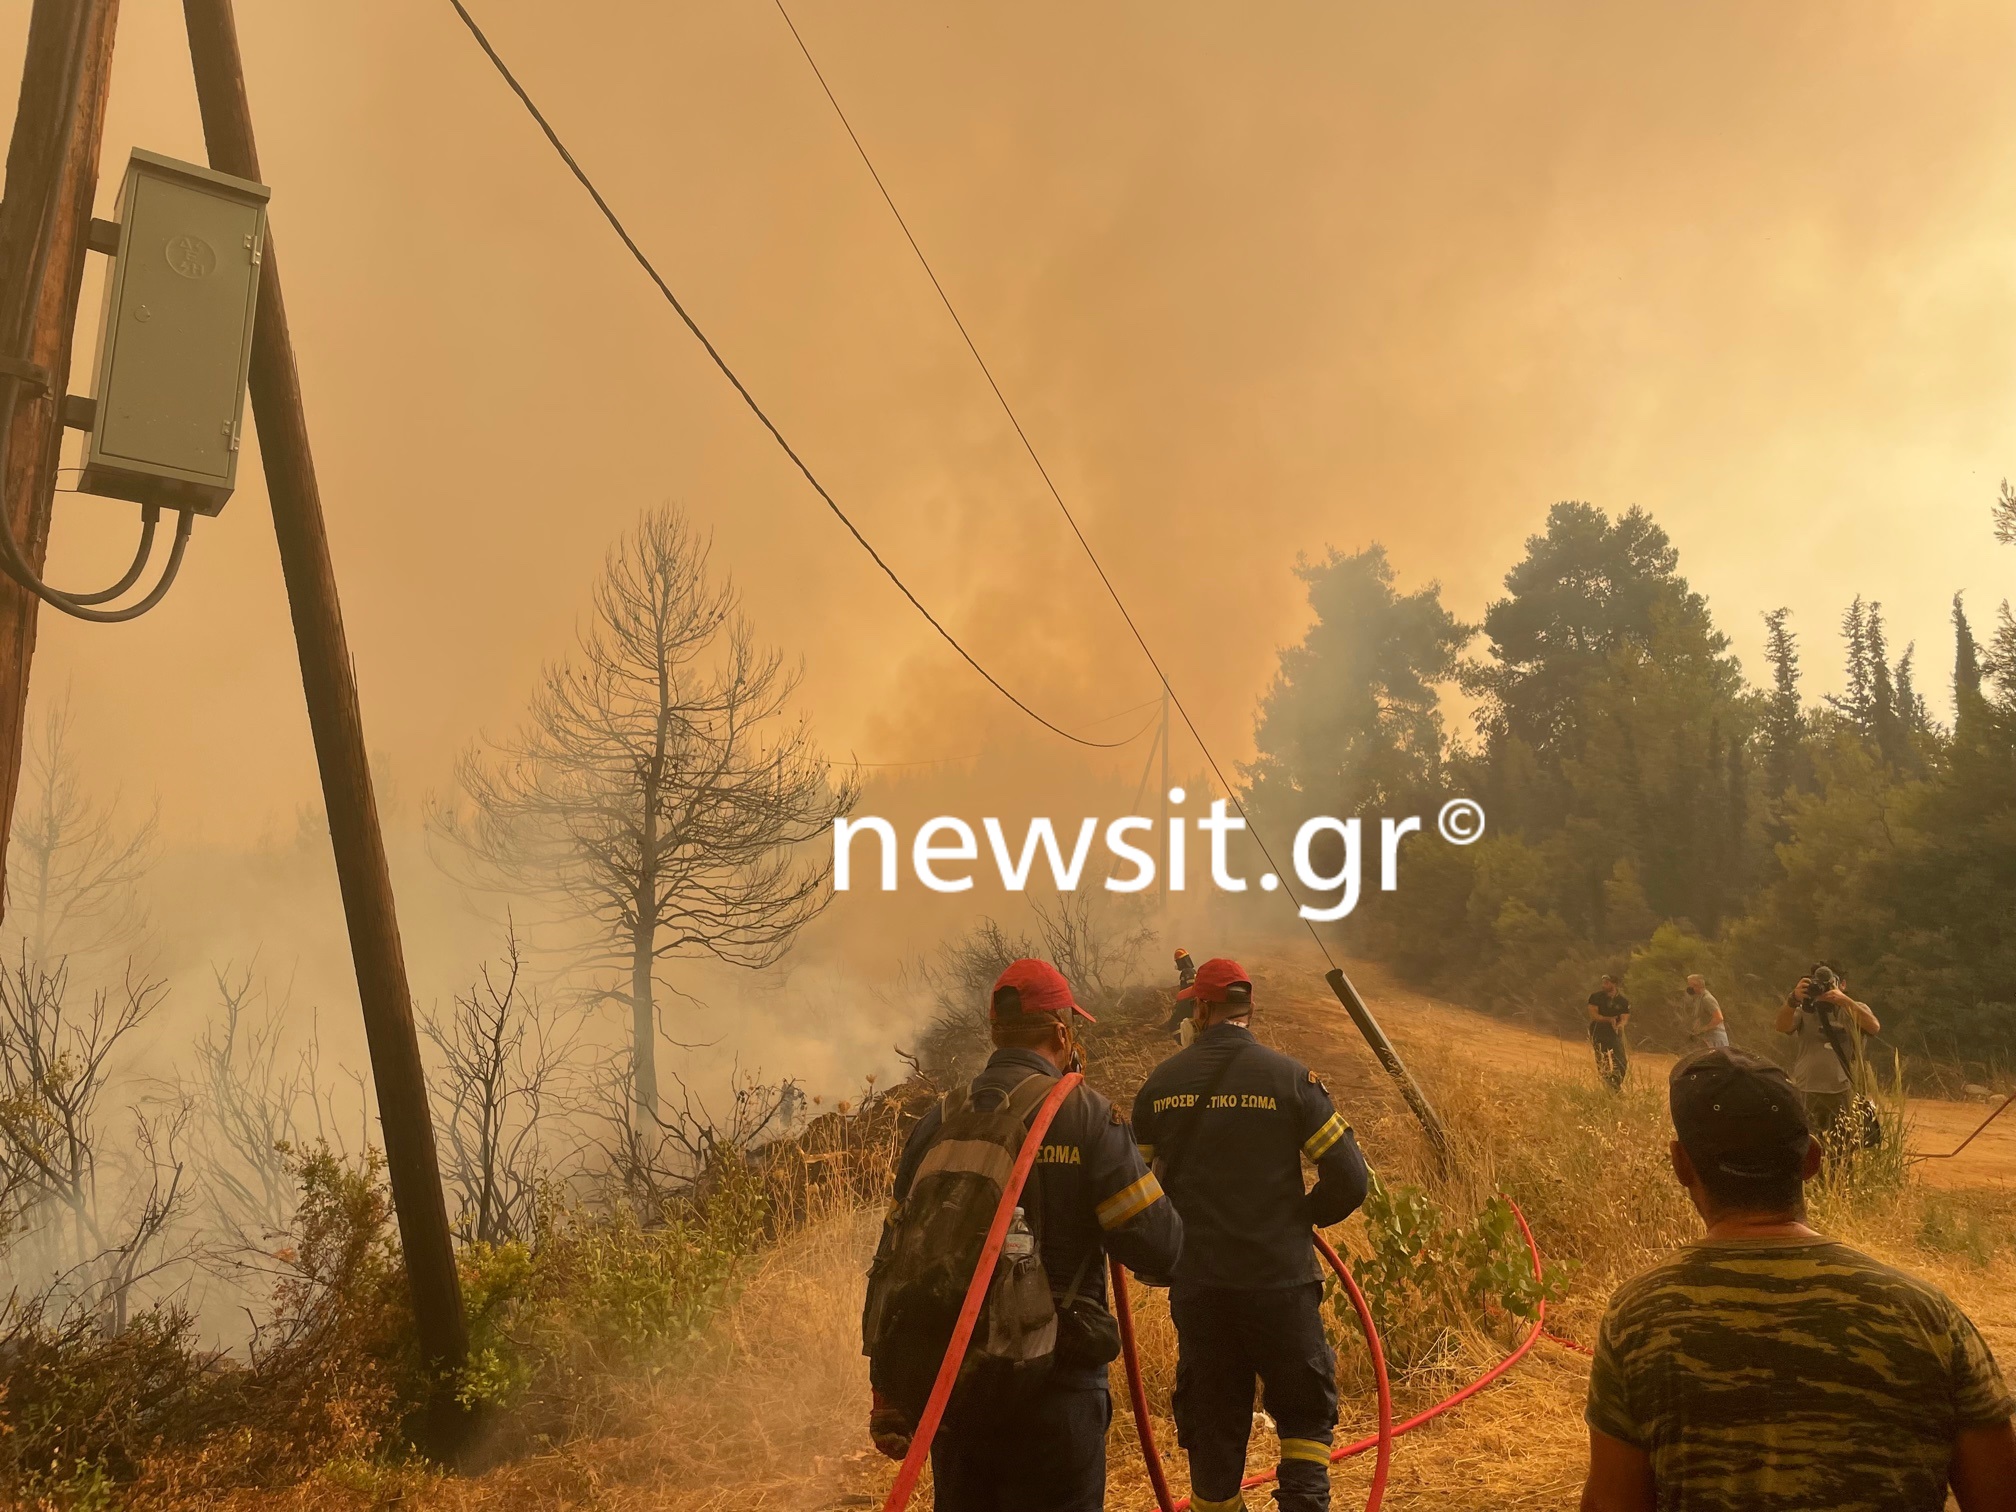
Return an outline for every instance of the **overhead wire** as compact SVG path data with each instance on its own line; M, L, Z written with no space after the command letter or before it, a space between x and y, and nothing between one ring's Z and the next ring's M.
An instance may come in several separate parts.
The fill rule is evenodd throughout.
M841 764L853 768L910 768L953 764L978 759L982 753L976 752L948 757L898 761L877 761L865 762L851 759Z
M1043 482L1134 639L1239 816L1328 964L1334 971L1336 961L1313 922L1302 915L1300 901L1211 750L1065 500L1014 409L944 287L782 0L773 2L905 238Z
M893 768L943 765L978 759L983 753L975 752L955 756L909 760L885 761L862 761L851 759L842 764L857 768ZM1126 708L1087 723L1086 728L1095 728L1160 701L1158 697ZM1120 744L1133 744L1158 722L1152 718L1137 729ZM1137 790L1136 804L1140 796Z
M563 163L582 186L619 239L758 421L857 543L911 605L963 661L1018 710L1058 736L1079 745L1097 749L1114 749L1129 742L1091 740L1056 725L1007 688L953 636L888 564L809 467L686 308L504 60L462 0L448 1L482 51L533 119Z

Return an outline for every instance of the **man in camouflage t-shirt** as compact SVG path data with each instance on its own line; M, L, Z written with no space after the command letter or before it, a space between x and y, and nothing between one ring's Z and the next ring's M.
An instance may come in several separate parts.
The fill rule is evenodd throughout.
M1820 1155L1796 1091L1776 1065L1738 1051L1715 1048L1680 1063L1672 1078L1673 1166L1708 1228L1705 1238L1618 1289L1602 1325L1587 1399L1592 1459L1581 1506L1588 1512L1942 1512L1950 1485L1963 1512L2016 1512L2016 1439L2011 1398L1987 1346L1966 1316L1938 1289L1807 1228L1801 1184L1819 1169Z

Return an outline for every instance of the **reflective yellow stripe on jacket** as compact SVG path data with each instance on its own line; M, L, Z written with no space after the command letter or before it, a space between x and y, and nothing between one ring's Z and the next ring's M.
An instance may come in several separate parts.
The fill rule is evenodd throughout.
M1097 1219L1102 1229L1110 1231L1126 1223L1163 1197L1163 1190L1154 1174L1149 1172L1101 1203L1096 1210Z
M1303 1153L1312 1163L1320 1160L1351 1128L1334 1112L1303 1144Z

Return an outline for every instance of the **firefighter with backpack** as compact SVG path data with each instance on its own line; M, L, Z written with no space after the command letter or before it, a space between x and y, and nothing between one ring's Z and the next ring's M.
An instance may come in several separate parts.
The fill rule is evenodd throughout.
M1094 1512L1104 1507L1105 1442L1111 1411L1106 1368L1120 1348L1102 1261L1109 1253L1146 1281L1167 1283L1182 1247L1182 1223L1140 1154L1128 1123L1106 1098L1081 1083L1068 1094L1045 1133L931 1454L936 1507L942 1512ZM995 983L988 1008L994 1053L972 1084L953 1091L915 1125L899 1161L892 1204L869 1276L862 1328L873 1393L870 1434L881 1453L902 1459L951 1338L957 1314L1031 1117L1063 1074L1083 1063L1075 1021L1091 1021L1054 965L1026 959L1014 962Z
M1184 1223L1184 1248L1173 1277L1169 1306L1180 1344L1173 1416L1190 1464L1193 1512L1239 1512L1257 1379L1280 1438L1279 1512L1319 1512L1329 1506L1329 1453L1338 1407L1334 1360L1321 1317L1323 1290L1311 1230L1341 1222L1369 1193L1369 1171L1352 1134L1315 1072L1258 1042L1251 1030L1252 982L1236 961L1207 960L1185 995L1195 1001L1195 1039L1152 1071L1134 1101L1134 1131ZM1305 1193L1303 1161L1314 1167L1317 1183Z

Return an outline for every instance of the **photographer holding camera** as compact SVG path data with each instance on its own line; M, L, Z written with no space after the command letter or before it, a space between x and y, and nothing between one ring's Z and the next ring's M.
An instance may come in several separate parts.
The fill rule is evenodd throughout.
M1867 1005L1847 996L1835 971L1820 963L1798 984L1779 1011L1774 1025L1779 1033L1795 1036L1797 1041L1791 1079L1802 1099L1813 1133L1825 1142L1854 1100L1856 1089L1851 1069L1857 1054L1850 1029L1872 1036L1881 1033L1880 1023Z

